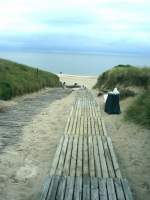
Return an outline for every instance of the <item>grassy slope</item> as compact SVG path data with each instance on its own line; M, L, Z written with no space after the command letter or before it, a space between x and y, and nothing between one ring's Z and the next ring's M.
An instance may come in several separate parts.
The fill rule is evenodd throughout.
M140 68L128 65L119 65L107 71L98 77L98 79L97 83L95 87L100 89L104 88L105 89L112 89L117 86L124 87L134 86L143 87L146 89L149 87L150 83L150 68Z
M3 99L9 99L13 96L21 95L27 93L33 92L45 87L54 87L59 85L59 78L54 74L40 70L20 64L10 61L2 59L0 59L0 98Z
M108 90L112 89L117 86L120 90L122 92L121 95L128 96L132 96L133 93L129 90L126 88L131 87L136 87L143 88L143 93L139 93L136 98L135 100L128 108L125 115L126 119L133 121L144 126L148 128L150 128L150 68L138 68L133 66L127 65L119 65L105 72L101 75L99 77L96 86L95 84L95 88Z

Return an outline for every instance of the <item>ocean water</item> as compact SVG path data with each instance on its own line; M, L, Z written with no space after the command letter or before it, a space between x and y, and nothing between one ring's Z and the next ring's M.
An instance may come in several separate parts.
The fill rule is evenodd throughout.
M0 52L0 58L3 58L12 60L19 63L26 64L31 66L36 67L56 73L63 72L61 73L69 74L94 75L98 75L104 71L116 65L121 64L130 64L138 66L150 66L150 60L148 56L138 55L106 54L81 54L53 53L38 53L16 52Z

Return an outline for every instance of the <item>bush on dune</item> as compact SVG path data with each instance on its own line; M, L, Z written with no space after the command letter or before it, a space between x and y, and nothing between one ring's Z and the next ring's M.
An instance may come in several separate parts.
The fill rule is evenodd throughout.
M8 60L0 59L0 99L4 99L5 100L9 99L13 96L21 95L27 93L33 92L45 87L55 87L60 85L59 78L58 76L52 73L41 70L24 65L9 61Z

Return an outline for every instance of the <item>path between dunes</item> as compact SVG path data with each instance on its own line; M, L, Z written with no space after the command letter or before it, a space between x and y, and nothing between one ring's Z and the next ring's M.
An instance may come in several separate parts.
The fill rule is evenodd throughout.
M74 99L75 91L66 97L57 100L43 108L41 110L38 114L35 114L28 124L22 129L22 135L18 143L7 147L4 152L0 154L0 199L5 200L35 200L40 190L44 180L49 171L54 154L58 143L63 132L70 109ZM149 131L131 123L125 123L123 120L123 114L128 104L130 103L128 99L121 103L121 108L123 112L121 115L108 115L103 112L103 116L105 120L108 133L112 138L119 163L123 176L127 177L133 191L136 200L149 200L150 194L150 141L150 136ZM96 81L96 76L95 79L90 79L88 87L92 88ZM80 78L81 84L87 85L87 79ZM80 80L73 77L69 83L71 84ZM103 109L104 104L102 99L98 99ZM69 80L67 75L62 81L67 82ZM27 96L32 98L35 94L27 95ZM16 104L16 102L12 102L12 105Z

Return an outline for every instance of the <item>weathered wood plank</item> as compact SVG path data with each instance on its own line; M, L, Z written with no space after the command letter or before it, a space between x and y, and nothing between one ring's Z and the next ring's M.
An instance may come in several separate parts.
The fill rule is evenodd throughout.
M89 165L88 150L87 137L84 137L83 142L84 143L83 150L83 174L84 176L88 176L89 174Z
M62 176L60 178L58 187L57 192L55 199L56 200L64 200L65 191L66 185L66 178Z
M97 177L102 177L101 168L99 155L97 143L96 137L94 136L93 138L94 152L95 168L95 172Z
M82 192L83 195L82 200L90 200L90 178L85 176L84 178L83 176L83 194Z
M110 200L108 199L107 190L106 183L106 179L101 179L100 177L99 182L99 192L100 200Z
M73 145L72 152L71 160L70 171L70 175L75 177L76 175L76 170L77 158L77 154L78 142L78 138L76 137L74 137Z
M62 173L62 172L64 165L66 155L68 143L69 139L68 136L65 136L63 144L61 151L61 152L58 165L57 168L56 174L59 175L63 174Z
M131 191L129 187L128 181L125 179L123 179L122 182L122 184L125 196L126 200L133 200L133 197Z
M115 155L112 144L110 137L107 137L108 146L109 148L112 160L114 169L116 176L116 177L121 178L122 177L121 174L119 167L118 162Z
M126 200L124 194L122 186L120 179L114 179L114 183L117 197L117 200Z
M61 139L56 151L52 164L51 168L50 175L54 175L56 171L59 160L59 159L61 152L64 140L64 136L62 137L61 138Z
M109 174L109 177L115 178L115 174L114 170L111 156L109 150L106 137L102 137L104 151L106 162Z
M68 200L72 200L74 191L74 183L75 177L67 177L67 182L65 194L65 198L63 199Z
M52 180L49 190L46 200L55 200L56 195L59 182L60 177L58 176L54 176L53 175Z
M93 140L92 136L89 136L88 140L88 144L89 156L89 168L90 176L93 177L95 176L95 172L94 157Z
M109 200L117 200L114 186L113 179L107 179L107 189Z
M48 194L49 188L51 183L52 177L51 176L47 176L44 181L44 183L42 188L42 192L40 198L40 200L46 200L46 198Z
M91 180L91 200L99 200L99 192L98 179L94 177L92 177Z
M78 140L78 145L77 160L77 165L76 172L76 176L82 176L83 172L82 170L83 166L83 136L81 136L78 138L79 142Z
M67 150L66 157L63 170L62 172L63 176L69 176L70 174L70 169L71 157L73 145L72 146L73 141L73 137L69 137L69 141Z
M99 155L101 163L102 171L102 176L103 178L107 178L108 176L108 171L106 161L103 147L102 140L101 136L97 136L97 139L99 151Z
M76 177L75 182L75 186L73 200L81 200L82 198L82 177Z

